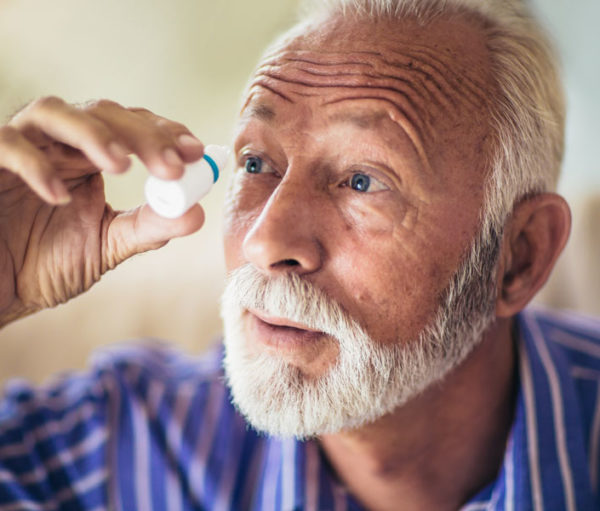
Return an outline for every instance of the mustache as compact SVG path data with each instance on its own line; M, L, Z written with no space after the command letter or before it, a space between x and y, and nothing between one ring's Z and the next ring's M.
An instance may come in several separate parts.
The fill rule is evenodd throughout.
M222 309L233 307L237 307L242 315L244 310L253 309L261 311L271 316L280 317L305 325L311 329L317 330L341 340L347 338L350 332L354 332L353 337L358 336L367 337L366 333L357 321L344 309L342 305L317 286L293 272L270 276L262 273L249 263L234 270L228 275L226 287L222 297Z

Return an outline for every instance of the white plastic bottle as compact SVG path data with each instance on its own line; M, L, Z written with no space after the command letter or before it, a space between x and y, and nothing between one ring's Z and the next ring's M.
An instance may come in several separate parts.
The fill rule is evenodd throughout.
M186 165L183 176L177 180L164 180L150 175L145 184L145 195L148 203L155 212L162 217L172 219L180 217L210 191L213 185L218 179L220 172L225 168L229 155L229 150L226 146L208 145L204 151L204 156L196 162Z

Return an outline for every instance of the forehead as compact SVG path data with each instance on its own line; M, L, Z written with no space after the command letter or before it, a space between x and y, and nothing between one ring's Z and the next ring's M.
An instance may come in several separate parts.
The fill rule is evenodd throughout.
M473 137L481 137L488 127L488 103L491 90L490 65L484 37L478 23L465 18L439 19L423 26L415 21L382 19L370 20L332 17L312 27L307 26L273 48L260 63L248 89L241 119L255 118L272 123L295 123L317 119L327 122L347 121L363 128L378 127L389 131L389 123L410 140L422 160L431 157L431 148L441 143L452 145L457 138L469 138L471 143L459 143L461 149L476 146Z

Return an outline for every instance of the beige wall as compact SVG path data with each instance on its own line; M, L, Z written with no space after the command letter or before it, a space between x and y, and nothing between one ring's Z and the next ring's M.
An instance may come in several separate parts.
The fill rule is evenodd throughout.
M0 118L4 118L33 97L54 93L74 102L106 96L129 106L143 106L185 123L206 143L227 143L242 87L266 43L291 23L295 8L295 0L52 0L0 0ZM221 242L221 209L225 180L203 201L208 221L200 233L182 240L176 240L162 250L138 256L106 275L89 293L65 305L16 322L0 331L0 381L18 375L39 381L62 369L83 366L90 351L96 346L121 339L155 336L173 340L193 351L199 350L220 331L217 302L224 276ZM579 230L573 248L546 293L546 300L600 314L600 278L588 268L595 268L597 249L594 241L600 220L600 207L591 204L592 216L582 214L583 206L578 206L576 219ZM141 202L145 171L138 165L129 175L107 179L107 196L116 208L129 208Z

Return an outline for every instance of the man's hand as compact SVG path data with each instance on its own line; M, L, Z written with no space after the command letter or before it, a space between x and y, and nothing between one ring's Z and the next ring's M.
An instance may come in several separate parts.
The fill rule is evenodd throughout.
M100 101L81 106L70 105L57 98L49 97L30 103L0 129L0 326L34 311L62 303L87 290L107 271L134 254L161 247L172 238L192 233L202 226L205 215L198 204L179 219L167 220L156 215L147 205L128 212L115 211L106 203L101 172L122 173L130 166L129 154L136 154L152 174L162 178L179 178L183 172L183 164L202 157L204 147L184 126L155 115L144 109L125 108L111 101Z

